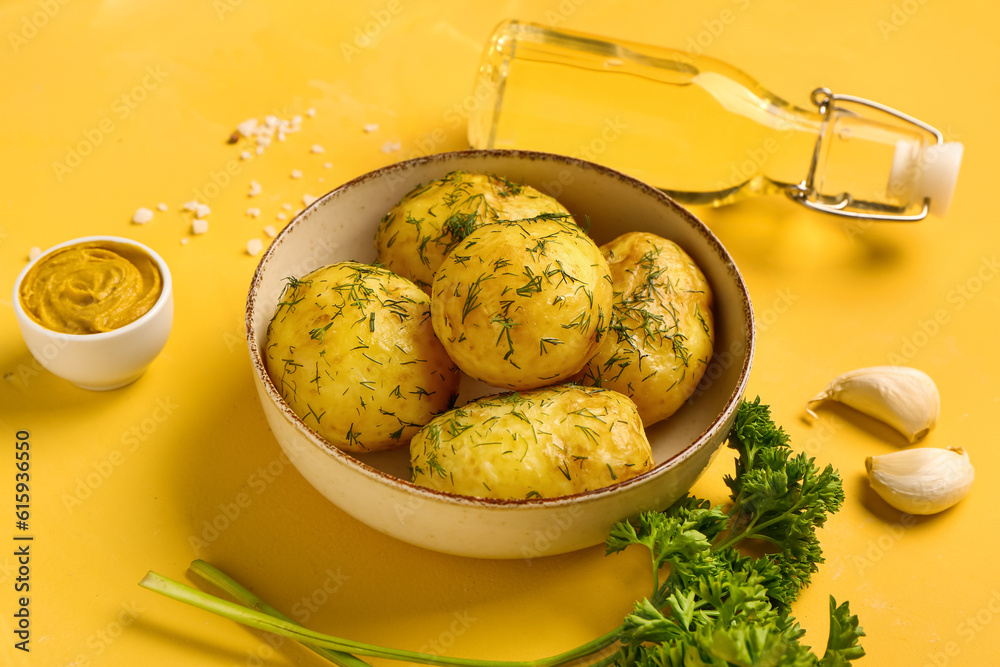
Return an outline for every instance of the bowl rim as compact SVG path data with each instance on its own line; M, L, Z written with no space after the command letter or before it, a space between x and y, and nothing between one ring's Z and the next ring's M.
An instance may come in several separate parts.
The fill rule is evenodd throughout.
M424 497L468 507L523 510L574 505L613 496L663 474L708 444L717 430L733 417L745 392L755 352L756 338L755 320L747 286L734 260L718 238L700 219L662 191L614 169L582 159L558 154L518 149L467 149L433 154L409 159L386 165L356 177L327 192L301 211L279 232L260 259L252 277L247 297L244 321L248 347L256 379L273 402L295 429L326 454L376 482ZM724 261L726 270L734 280L743 299L743 316L746 327L746 352L736 384L723 409L702 432L680 451L637 476L608 486L573 494L544 498L501 499L470 496L427 488L381 470L332 445L299 418L281 396L267 372L260 349L255 340L253 322L258 288L268 261L294 229L327 201L370 180L401 172L429 163L479 157L545 160L596 172L622 181L672 209L690 225Z
M143 326L158 315L172 298L172 277L168 265L160 255L147 245L130 238L113 235L89 235L68 240L51 246L25 265L15 279L12 296L14 310L18 323L35 333L47 336L55 340L67 341L104 340L124 335ZM135 247L149 255L155 262L162 278L162 286L160 295L149 311L130 323L107 332L77 334L54 331L43 326L37 322L24 310L20 296L20 289L24 279L32 268L41 261L55 252L64 248L96 241L107 241Z

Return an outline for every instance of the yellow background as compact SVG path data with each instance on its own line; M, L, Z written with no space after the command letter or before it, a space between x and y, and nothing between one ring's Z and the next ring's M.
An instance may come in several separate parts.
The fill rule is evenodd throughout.
M740 67L794 103L805 105L817 85L883 102L942 128L947 138L964 142L966 154L951 214L912 225L848 225L778 198L757 199L724 209L697 211L733 254L749 286L760 328L749 396L760 395L799 447L841 470L848 502L821 533L827 561L794 607L812 646L825 645L827 596L850 601L867 632L865 665L989 665L1000 651L1000 574L996 567L998 377L997 183L1000 13L992 2L908 0L811 4L742 0L691 3L576 0L495 3L390 1L323 3L234 0L162 2L35 0L0 5L0 427L0 663L16 665L320 665L307 651L149 593L136 585L149 568L179 579L194 556L215 563L308 626L359 640L473 657L522 660L568 649L614 627L649 583L644 560L635 553L605 558L600 547L535 561L489 562L437 555L392 540L347 517L322 498L281 458L256 401L242 329L244 297L257 260L244 250L289 202L298 209L303 193L319 195L366 171L404 158L467 147L460 111L469 97L480 49L497 22L516 18L681 49L700 42L706 53ZM85 392L39 369L18 335L8 295L29 250L88 234L128 235L155 248L173 269L177 312L172 338L149 372L131 387L107 393ZM823 407L818 423L803 419L805 401L841 371L893 361L920 367L936 379L942 395L941 420L926 445L967 447L979 477L970 497L943 515L913 520L887 507L866 486L863 458L905 446L898 434L845 408ZM14 649L13 439L17 429L30 430L32 445L31 658ZM239 121L272 113L288 118L314 107L301 132L246 163L226 140ZM181 203L212 192L208 234L192 238ZM727 449L694 490L721 503L732 458ZM129 223L134 210L167 203L145 227ZM70 150L90 142L92 150L67 172ZM245 196L252 179L264 186L256 200ZM245 216L247 206L261 207L259 220Z

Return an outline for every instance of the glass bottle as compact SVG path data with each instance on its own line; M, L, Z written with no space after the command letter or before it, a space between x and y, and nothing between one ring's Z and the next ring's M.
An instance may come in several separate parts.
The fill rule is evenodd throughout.
M940 131L905 114L868 100L817 89L810 97L815 109L798 108L775 95L740 70L714 59L681 51L619 41L508 20L496 28L481 59L468 126L469 141L473 148L499 149L514 148L560 153L604 164L658 187L685 205L724 205L750 195L781 193L812 209L853 217L888 220L920 220L929 213L942 216L949 206L962 155L962 144L944 141Z

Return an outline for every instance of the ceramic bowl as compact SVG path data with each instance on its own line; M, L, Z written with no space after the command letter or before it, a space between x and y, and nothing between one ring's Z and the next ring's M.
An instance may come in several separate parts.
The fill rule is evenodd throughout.
M93 390L110 390L130 384L140 377L164 347L172 327L173 317L172 279L168 266L160 256L145 245L130 239L114 236L87 236L60 243L45 251L21 270L15 282L13 296L15 317L24 340L33 357L46 369L82 388ZM70 334L53 331L42 326L29 317L22 305L19 295L22 281L30 269L53 252L69 246L94 241L113 242L133 246L150 256L155 262L161 274L163 283L161 295L150 311L131 323L112 331L92 334Z
M727 435L746 385L754 350L754 325L750 301L743 279L728 252L704 224L662 192L611 169L569 157L525 151L459 151L402 162L368 173L330 192L301 212L275 239L259 263L248 294L246 317L248 345L260 402L276 440L303 476L330 501L365 524L408 543L445 553L482 558L527 558L564 553L603 542L612 524L647 509L662 509L683 495L707 467ZM580 221L589 216L591 235L599 245L627 231L647 231L675 241L696 260L713 288L716 301L716 350L704 378L693 396L674 416L647 429L656 466L638 477L602 489L559 498L511 500L480 499L424 489L409 482L408 449L358 456L335 449L304 424L286 404L266 372L263 357L267 328L288 275L298 277L323 265L344 260L374 261L374 234L382 216L411 189L454 170L491 172L532 186L559 199ZM484 391L473 386L459 402Z

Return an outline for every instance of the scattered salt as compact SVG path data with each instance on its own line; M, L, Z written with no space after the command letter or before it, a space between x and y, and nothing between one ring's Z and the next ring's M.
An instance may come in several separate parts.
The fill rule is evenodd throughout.
M250 137L258 127L258 123L256 119L251 118L242 122L237 125L237 130L243 137Z
M282 203L282 208L287 211L291 211L293 206L289 203L284 203L283 205Z
M153 219L153 211L145 207L141 207L136 210L132 218L132 222L136 224L145 224L149 222Z
M375 132L379 129L379 125L376 123L369 123L364 125L364 132L369 133Z
M395 151L401 150L401 142L394 142L388 141L383 144L381 149L383 153L389 153Z
M260 209L255 207L247 208L246 214L247 216L255 218L259 217L260 213Z
M263 228L263 230L269 237L274 238L277 233L275 229L272 225L268 225Z
M310 108L306 110L306 115L310 117L314 117L316 113L316 112L315 108Z
M249 151L245 150L243 150L240 155L241 159L244 160L249 160L252 156L252 155Z
M168 206L164 203L160 203L157 205L157 209L162 212L168 210Z
M253 197L261 193L262 189L261 185L256 181L252 180L250 184L249 189L248 196Z
M198 219L204 218L204 217L212 212L209 206L199 203L195 210L195 217Z
M331 169L333 165L332 164L331 162L327 162L322 166L327 169Z
M284 213L280 212L276 215L276 219L283 221L287 220L287 215Z
M323 145L315 144L311 147L311 152L315 154L320 154L325 152Z
M29 249L28 254L28 258L30 262L34 260L41 255L41 250L38 246L34 246Z
M319 198L309 194L303 194L302 199L304 206L308 206L315 202Z
M261 240L255 238L248 241L246 245L246 250L249 255L254 256L260 253L263 248L263 244Z
M291 173L291 178L296 179L301 178L303 174L301 170L295 169L293 169Z
M207 233L208 229L208 221L200 218L197 218L192 221L192 225L191 230L193 234L198 235L202 234Z

